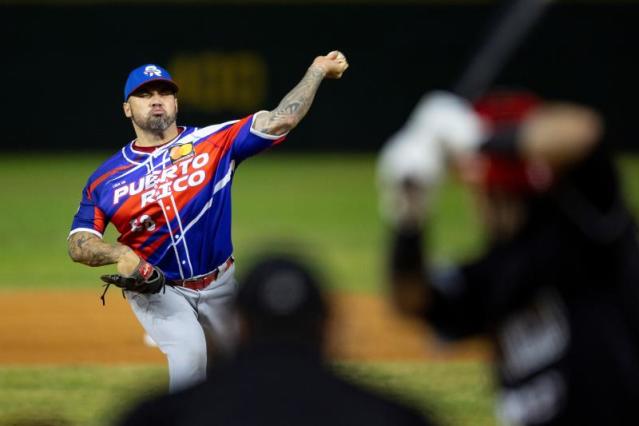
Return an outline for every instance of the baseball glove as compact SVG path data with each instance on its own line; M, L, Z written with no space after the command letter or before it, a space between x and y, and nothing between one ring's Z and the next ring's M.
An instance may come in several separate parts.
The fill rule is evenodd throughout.
M167 280L162 270L143 260L141 260L133 274L129 276L125 276L118 274L101 275L101 279L105 282L105 289L101 297L103 305L105 304L105 295L111 285L114 285L122 289L124 295L124 290L145 294L154 294L165 290L166 285L173 284Z

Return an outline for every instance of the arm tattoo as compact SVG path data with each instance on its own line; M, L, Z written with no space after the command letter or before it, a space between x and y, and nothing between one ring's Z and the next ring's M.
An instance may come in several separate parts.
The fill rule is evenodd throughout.
M280 135L287 132L296 126L307 113L313 101L314 97L325 74L322 69L311 66L297 86L290 91L282 100L276 109L272 110L263 122L261 122L257 130L268 134Z
M76 262L82 263L89 266L100 266L117 263L119 258L129 249L125 246L120 244L110 244L105 242L97 236L87 232L79 232L72 235L68 241L68 248L69 256Z

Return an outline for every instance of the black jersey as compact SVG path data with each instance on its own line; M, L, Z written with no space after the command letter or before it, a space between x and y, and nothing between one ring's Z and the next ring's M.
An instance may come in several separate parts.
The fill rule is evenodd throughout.
M636 406L639 402L639 253L635 224L624 203L613 165L604 147L600 146L583 161L563 176L552 190L527 199L527 222L512 239L495 244L479 259L433 279L434 297L427 319L444 335L453 338L485 333L495 342L495 365L502 388L498 396L499 412L507 421L533 425L568 424L637 424Z

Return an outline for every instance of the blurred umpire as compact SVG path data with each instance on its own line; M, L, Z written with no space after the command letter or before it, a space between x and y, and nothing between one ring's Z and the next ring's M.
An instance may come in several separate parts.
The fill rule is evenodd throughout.
M235 307L241 325L241 346L234 359L226 364L216 364L207 381L177 393L150 400L135 408L122 424L126 426L160 426L164 425L215 426L326 425L349 426L359 425L374 426L426 426L430 424L416 411L357 387L336 376L324 362L324 348L326 328L329 312L316 275L312 273L307 265L289 256L272 255L257 262L242 281Z
M525 91L494 91L472 105L451 93L438 92L425 95L403 128L383 147L378 166L382 212L392 231L389 257L392 297L403 312L423 317L447 340L483 334L493 343L496 375L500 386L497 411L502 423L522 425L605 425L639 424L639 255L636 225L624 202L605 138L605 130L600 115L585 106L542 100ZM428 250L423 243L428 226L428 213L440 175L451 165L474 190L489 244L478 259L439 271L428 262Z

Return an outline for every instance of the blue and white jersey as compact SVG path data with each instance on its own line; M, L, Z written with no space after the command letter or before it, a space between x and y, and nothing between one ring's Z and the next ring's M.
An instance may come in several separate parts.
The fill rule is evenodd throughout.
M180 127L181 132L177 138L151 152L136 150L132 142L101 165L90 177L83 191L81 204L72 224L71 233L86 231L102 237L108 222L112 223L120 234L118 241L130 247L142 258L162 269L169 279L187 279L207 274L225 261L233 252L231 237L231 185L236 167L243 160L283 141L285 137L268 135L252 129L253 115L241 119L203 128Z

